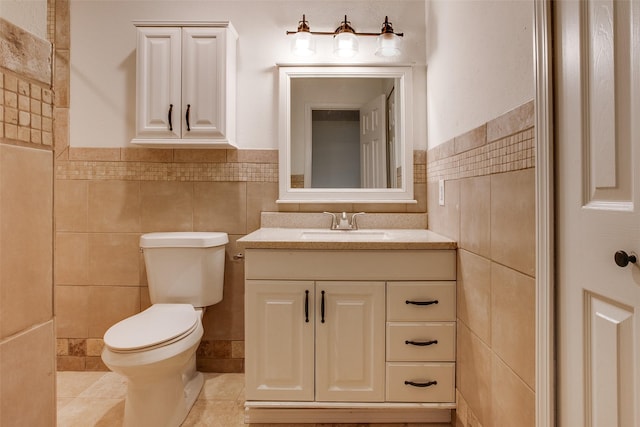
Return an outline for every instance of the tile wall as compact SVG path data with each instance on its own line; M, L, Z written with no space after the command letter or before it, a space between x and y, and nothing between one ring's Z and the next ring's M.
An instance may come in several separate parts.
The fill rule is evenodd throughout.
M535 426L535 154L533 100L500 117L427 152L429 224L430 229L455 239L459 242L458 258L457 421L460 426ZM445 180L445 206L438 204L438 182L441 178Z
M51 43L36 37L7 21L0 18L0 426L24 425L43 426L55 425L55 348L52 271L53 257L53 187L51 53Z

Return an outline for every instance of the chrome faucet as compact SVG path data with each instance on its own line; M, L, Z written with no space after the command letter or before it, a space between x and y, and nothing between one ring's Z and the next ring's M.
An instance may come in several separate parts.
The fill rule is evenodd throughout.
M342 212L339 219L336 214L329 212L324 212L323 213L332 216L332 221L330 227L331 230L357 230L357 216L365 214L362 212L352 214L351 218L349 219L346 212Z

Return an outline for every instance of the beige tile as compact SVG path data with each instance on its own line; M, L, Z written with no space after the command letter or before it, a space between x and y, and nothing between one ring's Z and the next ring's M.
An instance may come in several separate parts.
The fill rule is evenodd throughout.
M246 234L247 190L246 182L199 182L194 184L194 207L193 218L195 231L220 231L232 234Z
M90 292L89 286L67 286L57 285L55 291L56 334L57 338L86 338L88 335L88 307Z
M201 163L205 162L210 163L225 163L227 160L227 154L226 150L193 149L176 149L174 152L174 161L182 163Z
M87 356L99 357L101 354L104 347L104 343L102 339L96 338L90 338L86 340L86 352Z
M141 201L141 232L180 231L191 231L193 228L193 184L189 182L146 181L140 183Z
M483 425L492 426L491 405L492 385L491 381L492 351L462 323L458 321L457 336L457 349L456 384L461 394L465 397L469 410L475 414Z
M205 373L205 383L201 392L198 398L200 400L237 400L241 393L244 387L244 375L237 373L225 373L221 374L217 373Z
M454 152L457 154L476 148L480 147L486 144L486 124L474 129L459 136L455 137L454 142Z
M74 233L58 232L56 238L54 279L56 285L84 285L88 284L88 267L89 263L88 260L88 235L85 233Z
M121 375L113 372L109 372L107 373L101 373L100 377L78 395L78 397L84 398L103 399L121 399L125 398L127 389L127 379Z
M107 329L119 321L131 316L139 312L140 302L139 290L137 287L91 286L88 307L88 335L92 338L102 338Z
M482 256L489 258L491 254L491 240L490 236L491 228L491 180L490 176L483 176L460 180L460 247Z
M491 324L492 350L523 379L531 388L535 387L535 280L532 278L498 264L492 262L491 271L491 308L492 320Z
M535 426L535 393L512 371L495 354L492 361L492 372L493 394L491 395L492 403L492 419L495 426L508 426L531 427Z
M55 105L60 107L67 108L70 106L70 83L68 78L70 71L70 50L55 49L54 77L55 93Z
M71 356L58 356L56 359L56 367L57 371L85 371L85 357Z
M69 160L99 161L120 161L120 148L99 148L77 147L69 147Z
M1 343L0 348L0 379L0 397L0 426L14 426L19 419L19 425L30 426L52 426L56 424L55 385L55 368L53 356L55 349L55 343L53 321L49 321Z
M169 149L136 148L120 148L120 161L127 161L150 162L171 162L173 159L173 150Z
M88 236L89 271L88 284L99 285L139 286L140 276L140 259L139 234L117 233L93 233Z
M57 398L73 398L77 397L85 390L105 375L104 373L98 372L56 372L57 384Z
M227 150L227 156L228 162L247 163L263 163L278 164L278 150Z
M88 230L95 232L140 232L140 183L127 181L108 181L90 181L88 188Z
M406 212L412 213L427 212L427 184L417 183L419 184L414 184L414 199L418 202L415 204L406 204Z
M0 145L0 242L0 270L2 274L0 281L2 296L0 300L0 338L9 336L35 324L45 322L52 317L53 231L53 183L52 152L9 145Z
M244 348L245 350L244 342L245 341L232 341L231 357L234 358L243 358L245 357Z
M457 297L457 317L487 345L491 346L491 261L464 250L458 249Z
M353 204L349 203L303 203L298 206L298 210L301 212L323 212L325 211L337 213L338 212L354 212Z
M459 180L449 180L445 182L445 205L441 207L438 203L438 182L429 182L427 189L428 211L428 217L429 229L457 241L460 239L460 184Z
M20 75L24 78L34 79L42 83L51 84L51 43L37 36L6 20L3 20L0 30L0 37L3 41L3 67L12 71Z
M260 228L260 216L261 212L266 211L273 212L279 210L276 201L278 198L278 183L267 183L247 182L247 233L249 233Z
M54 110L53 130L55 145L56 158L59 158L62 152L66 153L64 158L68 158L68 151L65 150L69 147L69 109L57 106Z
M63 407L58 414L57 421L57 427L65 427L110 426L121 426L124 418L124 399L104 399L76 398Z
M491 258L495 261L534 277L535 271L535 169L527 169L519 171L493 175L491 177Z
M534 108L534 101L532 100L522 105L487 123L487 141L490 142L506 137L515 133L529 128L534 126L535 115Z
M181 427L200 427L204 426L211 427L240 427L245 426L244 421L244 414L242 410L242 404L238 402L234 401L197 400Z
M364 212L395 213L403 213L407 212L407 204L403 203L354 203L352 209L353 212Z
M63 1L57 3L55 9L55 43L56 49L70 49L70 16L68 2Z
M87 181L81 180L56 180L55 185L55 219L57 231L65 231L86 232L88 221L88 186Z

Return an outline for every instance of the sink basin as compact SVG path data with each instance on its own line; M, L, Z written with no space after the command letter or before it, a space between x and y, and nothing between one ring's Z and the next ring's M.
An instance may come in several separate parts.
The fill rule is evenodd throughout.
M316 229L310 230L303 230L300 236L302 240L317 241L337 241L342 242L359 241L379 241L388 240L391 238L388 232L384 230L338 230Z

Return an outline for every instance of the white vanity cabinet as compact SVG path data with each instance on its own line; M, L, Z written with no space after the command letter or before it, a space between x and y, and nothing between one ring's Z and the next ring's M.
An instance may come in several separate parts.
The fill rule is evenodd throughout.
M447 422L450 409L455 407L455 362L456 250L323 250L246 248L245 253L245 343L246 421L255 422L422 422Z
M245 289L246 335L246 395L248 400L380 402L384 400L384 383L385 355L384 328L385 282L300 281L247 280Z
M237 35L232 25L227 22L201 23L185 23L136 21L137 33L136 124L136 135L132 143L146 146L175 148L179 147L226 148L235 147L236 47Z

